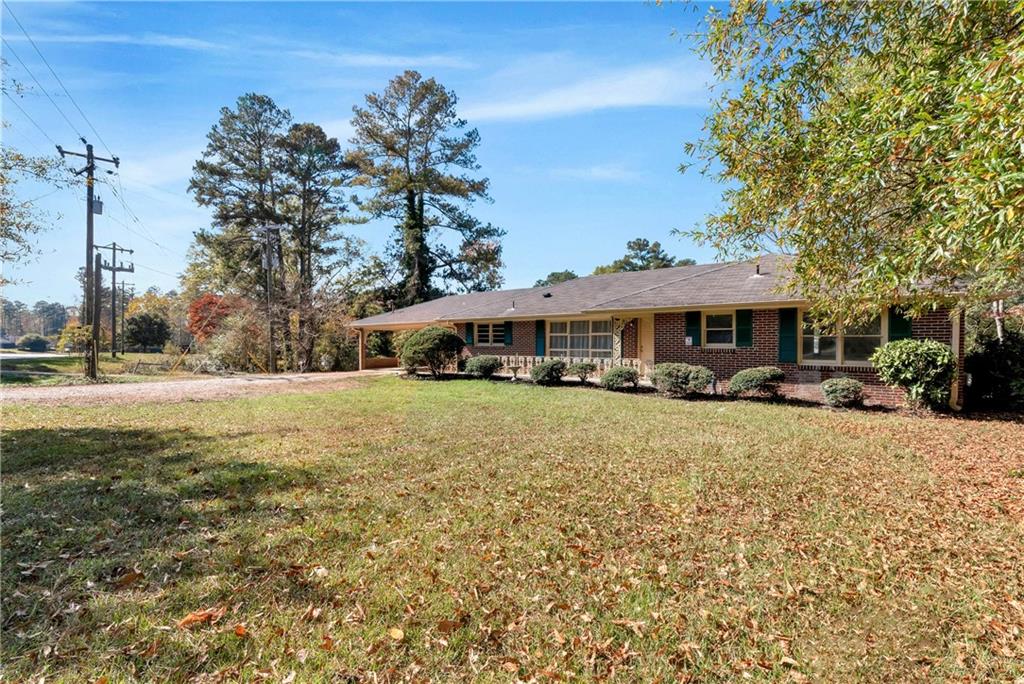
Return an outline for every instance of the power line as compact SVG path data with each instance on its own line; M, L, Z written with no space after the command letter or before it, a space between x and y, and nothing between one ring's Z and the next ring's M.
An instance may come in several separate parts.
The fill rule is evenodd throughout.
M14 97L5 91L3 93L10 101L44 136L48 140L55 146L57 145L53 139L21 106Z
M40 50L20 21L13 12L9 3L3 3L4 6L15 21L34 49L37 54L46 66L76 109L100 142L111 156L114 156L107 144L88 118Z
M79 138L83 137L80 131L60 107L35 75L24 62L13 48L6 38L0 38L3 43L20 64L58 112L68 124Z

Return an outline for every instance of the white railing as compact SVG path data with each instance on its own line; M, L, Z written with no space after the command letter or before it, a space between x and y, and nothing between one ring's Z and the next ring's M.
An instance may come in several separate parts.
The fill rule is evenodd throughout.
M580 362L591 362L597 367L594 377L599 376L611 368L618 366L624 366L633 368L642 373L644 369L640 359L630 358L619 359L605 358L547 356L495 355L503 362L503 372L511 374L514 367L518 376L526 376L534 366L544 362L557 359L562 360L568 365Z

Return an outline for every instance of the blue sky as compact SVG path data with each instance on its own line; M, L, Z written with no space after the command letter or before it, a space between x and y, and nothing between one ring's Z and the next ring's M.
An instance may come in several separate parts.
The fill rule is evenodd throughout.
M477 206L476 215L508 230L504 245L506 287L529 286L552 270L572 269L581 275L622 255L626 241L639 236L660 240L672 254L710 261L714 252L669 234L673 228L693 228L718 204L719 188L696 172L678 173L685 142L697 139L709 103L710 68L695 57L686 38L706 7L636 3L478 4L182 3L11 3L11 8L110 149L123 160L119 179L134 219L104 186L105 214L96 219L97 243L116 241L135 249L135 288L174 288L194 230L208 223L208 213L195 205L186 190L190 170L220 109L248 91L269 94L298 121L313 121L340 139L348 139L351 108L407 67L434 77L458 94L460 114L481 131L480 172L490 178L493 203ZM39 238L40 258L6 274L26 282L10 286L4 296L29 303L43 299L73 303L78 295L73 275L83 259L85 209L81 191L65 190L38 202L54 218L53 227ZM53 141L73 150L81 147L71 124L95 143L98 155L107 153L5 10L1 24L9 76L35 88L18 102ZM52 142L4 98L4 142L33 154L50 153ZM373 222L351 229L377 249L388 239L389 225ZM19 57L72 122L66 122L18 61ZM24 186L23 194L43 195L47 188Z

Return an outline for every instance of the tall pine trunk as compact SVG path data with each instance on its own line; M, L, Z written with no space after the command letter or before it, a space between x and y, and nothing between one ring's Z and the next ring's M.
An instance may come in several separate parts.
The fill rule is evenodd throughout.
M403 267L406 275L403 296L405 306L421 302L427 300L430 274L429 257L424 219L423 196L411 189L406 191L406 208L404 225L402 229L404 250Z

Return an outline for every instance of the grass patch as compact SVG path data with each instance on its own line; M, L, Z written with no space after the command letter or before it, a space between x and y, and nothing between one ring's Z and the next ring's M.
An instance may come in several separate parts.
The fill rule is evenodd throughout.
M83 377L83 360L81 356L69 355L68 356L41 358L16 358L4 357L0 362L0 384L7 385L55 386L85 384L90 382ZM163 379L182 376L187 373L180 369L174 373L155 368L145 375L132 373L138 362L157 363L169 360L169 356L159 353L128 353L115 358L107 354L100 354L98 369L102 379L107 382L127 382Z
M341 392L213 402L79 408L18 406L4 410L3 661L7 678L60 681L182 681L203 678L321 681L350 678L509 681L517 678L636 681L731 681L739 678L898 681L937 679L1009 680L1024 675L1024 533L1011 489L1024 484L1008 474L1024 464L1002 446L1024 440L1024 424L834 412L754 402L678 402L649 397L479 381L433 382L384 378ZM960 481L941 467L947 460L919 444L947 444L950 458L988 459L1007 500L985 498L993 483ZM178 622L192 613L196 624L179 629Z

